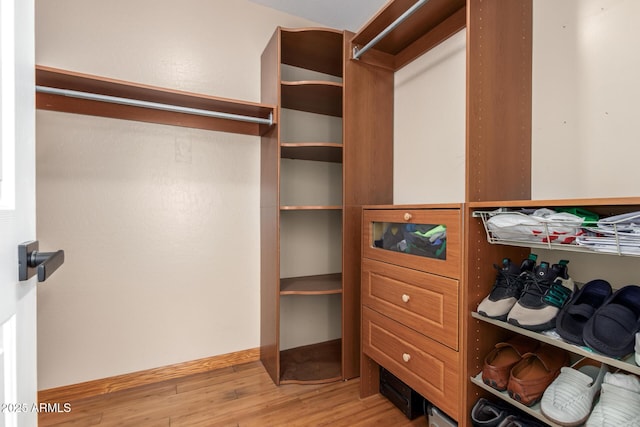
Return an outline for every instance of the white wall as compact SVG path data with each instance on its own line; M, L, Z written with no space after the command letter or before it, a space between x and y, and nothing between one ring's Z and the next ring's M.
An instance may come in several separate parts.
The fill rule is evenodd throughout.
M533 98L533 147L532 198L542 198L638 196L637 172L640 153L640 134L638 100L640 96L640 54L640 28L637 23L640 12L640 2L633 0L573 0L569 1L535 0L534 5Z
M259 138L255 137L43 111L37 111L37 230L42 250L65 248L66 264L39 289L38 338L39 390L258 347L259 343ZM113 0L36 0L36 60L39 64L142 83L250 101L259 101L260 54L277 26L296 27L316 24L242 0Z
M394 94L394 204L463 202L465 195L464 181L465 177L466 43L466 30L462 30L427 53L395 73Z
M640 136L638 100L640 96L640 54L640 29L636 23L640 14L640 2L633 0L574 0L568 1L534 0L532 156L532 199L640 196L637 178L638 162L640 155ZM570 260L569 269L574 279L583 282L596 278L608 279L615 288L640 281L638 273L638 258L538 251L539 257L553 261L565 257Z

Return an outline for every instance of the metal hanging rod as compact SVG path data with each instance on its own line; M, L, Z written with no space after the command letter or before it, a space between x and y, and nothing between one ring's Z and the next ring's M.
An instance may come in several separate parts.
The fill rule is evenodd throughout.
M262 124L273 125L273 114L269 113L269 118L262 118L207 110L152 102L133 99L110 96L85 92L63 89L40 86L36 85L36 92L58 95L77 98L118 104L174 112L217 118L234 120Z
M359 50L357 46L353 48L353 58L357 60L362 55L368 50L374 46L389 33L395 29L398 26L405 20L414 13L421 7L430 0L418 0L413 6L406 11L368 43L364 47Z

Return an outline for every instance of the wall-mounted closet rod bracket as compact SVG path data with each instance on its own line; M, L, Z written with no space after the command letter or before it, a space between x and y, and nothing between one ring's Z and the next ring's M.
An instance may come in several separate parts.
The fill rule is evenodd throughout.
M400 16L375 37L364 46L360 50L356 45L353 49L353 58L357 60L368 50L374 46L387 35L397 27L405 20L418 10L421 7L430 0L418 0L413 6L408 9Z
M255 117L214 111L187 107L159 103L133 99L105 95L71 90L47 87L36 85L36 91L38 92L90 100L124 105L174 112L189 114L215 118L235 120L239 121L269 125L273 125L273 113L270 113L268 118Z

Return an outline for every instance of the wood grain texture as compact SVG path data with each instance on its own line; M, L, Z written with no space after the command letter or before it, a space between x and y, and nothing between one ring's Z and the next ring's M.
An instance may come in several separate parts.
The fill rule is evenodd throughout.
M280 170L279 166L280 152L279 142L280 136L280 126L276 126L274 130L261 137L260 224L260 262L261 266L260 275L260 358L266 370L277 385L280 376L279 353L279 281L280 277L279 240L279 192ZM261 100L279 105L280 99L280 31L276 30L261 55ZM280 111L279 107L275 110Z
M335 76L343 77L342 55L343 33L344 32L327 28L280 28L281 35L282 57L282 63L289 65L316 71Z
M315 356L322 356L325 352L316 350L323 347L322 343L291 350L280 351L280 296L294 294L315 295L338 294L343 292L342 280L317 281L297 278L280 280L280 217L292 212L310 210L334 210L339 214L344 205L279 205L280 177L280 163L282 157L289 157L323 161L342 162L344 152L340 143L288 141L282 145L280 130L263 139L262 153L261 192L262 213L261 226L261 337L262 361L276 384L299 382L323 382L343 379L341 365L343 339L336 341L337 345L331 345L330 360L316 360ZM311 80L283 81L279 69L284 64L343 77L344 39L342 31L317 28L288 29L279 27L262 54L262 100L276 101L277 111L285 108L338 117L343 115L343 83ZM270 208L273 201L277 201L275 214ZM343 326L345 321L338 319ZM350 342L351 347L358 345Z
M343 372L344 378L352 378L360 375L360 300L361 221L362 205L381 203L387 204L393 202L393 71L372 66L350 59L350 46L348 41L354 34L346 32L344 52L345 60L343 110L343 201L344 205L343 218Z
M72 400L70 413L39 413L39 423L40 427L57 426L125 426L140 427L165 426L214 427L237 426L312 426L329 425L337 427L362 427L375 425L404 427L411 426L427 426L424 417L410 422L400 410L378 393L364 400L358 397L359 379L355 380L315 385L298 385L294 384L275 386L259 361L235 366L91 398Z
M344 169L343 195L345 205L358 206L372 204L389 204L393 202L393 121L394 101L393 72L382 68L372 66L350 59L345 62L343 131L344 151L343 165Z
M342 163L342 143L316 142L293 142L291 143L281 142L281 157L294 159L305 160L320 161L336 163Z
M567 199L557 199L547 200L543 199L533 200L509 200L474 202L468 204L470 208L478 210L491 210L500 207L507 207L518 208L533 207L537 208L546 207L586 207L590 210L604 213L611 212L615 214L632 211L640 204L640 198L636 197L617 197L613 198L589 198Z
M446 40L461 30L466 27L466 7L463 6L454 13L447 17L432 30L419 37L412 43L397 54L394 60L394 70L397 71L423 54Z
M465 8L465 0L431 0L417 10L400 25L390 32L380 41L375 46L372 50L383 52L394 56L399 55L402 63L406 64L421 54L425 52L424 48L430 48L452 35L449 30L451 21L441 26L450 17ZM416 2L415 0L391 0L352 38L352 43L361 47L365 45L391 24ZM431 33L430 37L426 36L430 41L426 44L424 37ZM361 58L366 58L368 51ZM455 24L460 30L459 24Z
M280 290L280 295L322 295L342 293L342 273L311 276L288 278L281 279Z
M360 235L362 210L359 206L345 206L343 213L343 274L342 317L343 355L342 353L343 376L347 379L356 377L360 375L361 344L360 339L360 314L361 280L360 276L361 254L361 239Z
M401 319L403 324L455 350L459 349L459 284L458 280L400 267L390 264L363 258L362 273L362 304L392 319Z
M64 402L92 397L129 389L168 380L205 372L258 360L259 356L259 348L242 351L161 367L122 375L39 391L38 396L39 402Z
M284 205L279 207L281 211L294 211L315 210L341 210L343 206L339 205Z
M280 353L281 375L280 384L318 384L338 381L342 379L341 366L341 352L342 346L341 339L324 342L283 350Z
M84 92L205 110L262 118L267 118L274 113L275 105L262 104L205 95L147 85L42 66L36 66L36 84L40 86ZM36 93L36 108L41 109L163 124L253 135L262 135L269 128L256 124L227 119L221 119L189 114L165 111L148 108L128 106L45 93Z
M501 1L497 0L487 0L480 2L469 1L468 8L467 37L467 144L466 201L530 199L531 195L532 49L532 0Z
M298 81L294 82L282 82L281 86L282 100L281 108L285 108L312 113L338 117L342 117L342 84L333 82L311 81Z
M363 316L363 352L400 379L428 400L444 411L455 420L459 420L461 413L460 404L458 400L460 384L462 380L459 368L459 353L434 341L422 334L364 306L362 310Z

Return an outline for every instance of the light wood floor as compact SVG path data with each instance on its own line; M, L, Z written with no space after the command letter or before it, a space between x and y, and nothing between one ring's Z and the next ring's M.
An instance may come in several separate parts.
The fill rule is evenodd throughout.
M40 413L39 426L134 426L139 427L174 426L261 426L346 426L427 426L426 418L422 417L410 422L400 410L380 395L359 399L359 379L320 385L284 385L276 387L260 363L254 362L105 395L68 402L72 405L70 413Z

